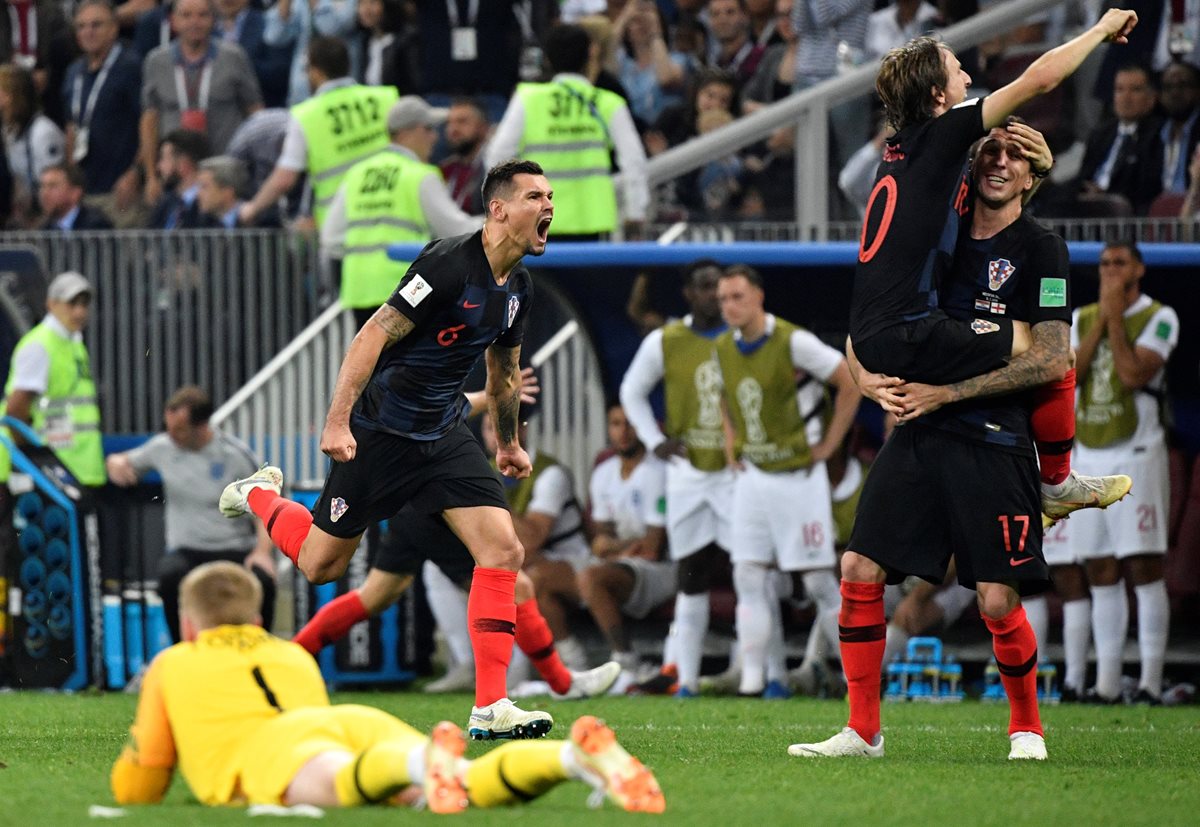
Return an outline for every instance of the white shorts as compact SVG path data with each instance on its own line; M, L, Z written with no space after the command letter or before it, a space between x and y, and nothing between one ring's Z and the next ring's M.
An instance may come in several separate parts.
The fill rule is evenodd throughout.
M1165 554L1167 549L1167 523L1169 503L1169 462L1165 443L1153 446L1133 449L1121 447L1099 451L1076 450L1073 465L1080 474L1095 475L1122 473L1129 475L1133 481L1132 493L1127 499L1105 510L1083 509L1071 515L1067 531L1072 555L1078 561L1106 557L1124 558L1141 554Z
M728 551L731 543L731 506L733 487L733 472L728 469L715 472L700 471L684 458L674 457L667 463L666 482L667 533L671 560L678 561L714 542Z
M676 564L672 562L657 562L631 556L614 562L631 570L634 577L634 585L629 597L621 607L622 613L634 619L643 619L661 605L674 597L677 589Z
M836 561L830 487L824 463L820 463L809 469L789 472L767 473L747 464L745 470L737 474L733 497L733 537L730 551L733 562L753 562L776 566L783 571L807 571L833 567Z

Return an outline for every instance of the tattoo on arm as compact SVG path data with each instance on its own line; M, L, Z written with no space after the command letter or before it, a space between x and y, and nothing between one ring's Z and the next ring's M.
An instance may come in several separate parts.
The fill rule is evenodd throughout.
M387 335L387 342L386 347L390 347L409 333L415 328L415 323L394 308L387 304L383 304L371 317L371 321L383 329Z
M488 349L488 376L487 383L488 389L489 409L496 427L499 440L502 445L511 445L517 442L520 396L520 346L509 348L494 345Z
M1054 379L1059 366L1069 353L1069 323L1055 320L1036 324L1032 327L1033 343L1029 350L1016 357L1007 365L997 370L950 385L954 400L1003 394L1038 386Z

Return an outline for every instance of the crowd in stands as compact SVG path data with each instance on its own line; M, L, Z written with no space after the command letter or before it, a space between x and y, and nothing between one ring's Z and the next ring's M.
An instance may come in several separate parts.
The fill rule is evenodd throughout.
M283 143L290 108L312 96L306 51L313 38L334 37L345 43L354 81L422 96L435 107L455 102L460 116L445 127L434 153L460 206L475 215L481 151L519 81L547 80L554 72L543 49L549 31L561 21L581 24L600 52L587 80L624 98L646 155L651 157L881 55L916 35L937 31L996 4L971 0L875 0L532 0L417 2L410 0L129 0L114 7L106 0L10 0L0 24L0 114L6 151L0 169L0 214L10 228L211 228L304 223L312 205L298 186L281 210L265 210L241 224L223 199L197 204L197 181L182 169L219 156L222 186L240 201L255 194ZM1129 47L1102 57L1025 117L1049 137L1060 162L1033 207L1043 216L1175 216L1200 202L1194 174L1200 130L1200 42L1176 16L1184 4L1133 2L1143 21ZM740 152L715 159L655 190L650 220L786 220L794 216L794 129L784 128ZM1095 19L1103 3L1082 0L1057 6L961 56L977 94L999 87L1050 45ZM868 94L830 109L830 216L856 220L863 206L862 182L873 177L878 106ZM44 174L55 169L66 192L43 198ZM81 205L93 213L83 222L72 214Z

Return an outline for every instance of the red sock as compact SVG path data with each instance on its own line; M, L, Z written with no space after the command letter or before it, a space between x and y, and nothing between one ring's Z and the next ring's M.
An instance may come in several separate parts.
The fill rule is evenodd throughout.
M840 652L847 682L850 711L849 725L868 743L872 743L880 730L880 687L886 628L883 599L884 585L841 580L842 602L839 617Z
M1034 405L1031 415L1031 424L1038 455L1042 483L1055 484L1063 482L1068 476L1071 466L1071 453L1075 436L1075 405L1076 371L1072 367L1061 380L1038 387L1034 392Z
M352 590L338 597L321 607L309 622L294 636L293 640L315 656L324 647L342 638L355 624L370 617L357 590Z
M307 508L268 489L256 488L248 493L247 500L252 512L262 520L273 542L292 562L296 564L300 549L313 523L312 514Z
M999 621L984 616L985 623L993 635L993 645L998 668L1010 705L1010 735L1016 732L1032 732L1043 735L1037 700L1037 644L1033 630L1028 621L1024 607L1019 606Z
M530 660L555 693L565 694L571 686L571 675L563 663L555 647L553 636L544 618L540 612L536 599L529 599L516 606L516 643L521 650Z
M483 707L507 696L506 681L515 633L516 610L514 594L517 574L513 571L476 566L468 598L468 626L476 667L476 706Z

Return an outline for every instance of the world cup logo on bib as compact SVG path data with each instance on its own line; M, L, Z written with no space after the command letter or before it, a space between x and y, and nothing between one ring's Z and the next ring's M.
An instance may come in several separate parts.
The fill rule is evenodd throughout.
M699 405L699 409L697 425L701 428L717 428L721 425L720 402L720 393L722 380L719 366L715 360L711 359L700 364L694 374L694 384Z
M747 377L740 381L735 394L745 422L748 443L759 444L766 442L767 438L766 430L762 421L763 391L761 386L755 379Z

